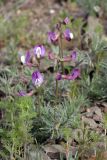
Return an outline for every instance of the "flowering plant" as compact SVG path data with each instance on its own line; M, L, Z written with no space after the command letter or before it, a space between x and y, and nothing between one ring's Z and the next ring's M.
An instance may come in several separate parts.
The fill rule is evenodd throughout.
M23 54L21 57L21 61L23 65L26 65L32 67L36 66L37 68L32 74L32 83L36 90L37 90L37 88L41 87L45 79L43 75L40 70L41 62L41 60L47 58L55 63L56 63L57 69L55 70L56 76L55 75L56 87L56 97L58 97L58 81L63 80L68 80L72 81L80 77L80 69L74 67L74 69L69 74L65 74L64 69L64 67L65 63L72 62L70 61L76 62L77 60L77 52L76 50L70 51L70 54L66 56L64 56L62 42L63 39L67 40L65 41L70 41L75 37L69 28L67 28L63 30L63 25L65 25L65 26L70 23L70 20L67 16L64 20L59 22L56 26L54 31L52 31L48 32L48 41L51 43L59 46L59 53L56 57L56 54L51 51L48 52L48 57L46 53L47 52L45 46L41 44L37 45L34 46L32 50L27 52L25 56ZM28 95L29 96L30 96L35 92L31 91L31 93L24 94L26 93L24 92L20 92L19 95L24 96ZM31 60L33 56L37 61L34 65L33 63L32 65Z

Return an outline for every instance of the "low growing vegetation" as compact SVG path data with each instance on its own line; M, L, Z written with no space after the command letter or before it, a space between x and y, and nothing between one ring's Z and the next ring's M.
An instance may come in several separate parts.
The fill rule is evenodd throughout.
M95 1L87 0L87 4L85 0L74 0L66 3L79 5L84 8L84 10L88 12L87 18L81 17L76 18L71 15L66 15L66 12L60 13L58 18L54 17L51 23L51 28L45 35L45 30L42 38L36 40L36 31L33 36L33 31L27 33L29 30L29 22L30 18L27 11L21 11L18 7L18 12L16 12L18 4L15 3L15 11L18 15L7 17L7 18L2 14L0 18L0 45L1 51L0 80L0 139L0 160L43 160L47 159L72 160L93 160L89 157L99 160L107 159L105 155L107 148L107 94L107 38L102 23L98 23L98 25L92 28L89 28L89 18L93 16L96 20L96 11L96 7L103 7L106 2ZM47 146L60 147L56 157L51 154L50 148L49 153L45 150ZM6 1L0 1L0 6L6 5ZM25 3L20 1L19 5ZM102 143L102 148L98 145Z

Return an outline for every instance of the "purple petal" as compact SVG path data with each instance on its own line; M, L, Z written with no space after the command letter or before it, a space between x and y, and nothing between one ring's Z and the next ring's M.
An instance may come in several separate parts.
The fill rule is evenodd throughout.
M78 69L74 69L69 77L69 80L74 80L78 77L80 76L80 70Z
M26 92L24 91L19 91L19 96L26 96Z
M71 58L72 60L76 60L77 54L76 50L75 52L74 50L71 54Z
M44 57L45 55L45 48L42 44L41 49L41 57Z
M38 87L41 86L42 82L43 84L43 78L42 74L38 71L34 71L36 72L33 72L32 77L32 83L36 86Z
M56 33L54 32L48 32L48 41L53 43L57 41L58 39L58 37Z
M71 31L69 30L71 29L66 29L64 33L64 36L66 40L71 41L69 40L73 39L73 35Z
M57 73L56 76L56 80L61 80L62 79L62 75L59 73Z
M35 54L37 58L44 57L45 55L45 47L42 45L38 45L34 47L34 54Z
M29 51L26 53L25 62L28 63L30 62L31 55Z
M22 55L20 58L22 63L25 64L29 63L31 58L31 55L29 51L25 54L27 55Z
M63 22L65 23L63 24L68 24L70 21L68 17L66 17Z

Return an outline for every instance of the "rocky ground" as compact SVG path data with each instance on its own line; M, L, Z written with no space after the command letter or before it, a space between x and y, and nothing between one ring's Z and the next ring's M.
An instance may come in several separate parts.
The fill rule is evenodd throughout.
M84 107L81 111L81 117L82 121L86 124L88 129L96 131L96 133L100 133L100 135L105 136L103 135L107 134L105 129L103 127L104 122L102 116L103 118L104 113L107 113L107 103L103 102L95 102L90 108L84 109ZM66 146L64 146L64 140L59 140L56 145L54 141L49 140L42 148L41 155L43 154L44 160L47 159L47 160L49 159L58 160L60 157L61 156L64 158L66 154ZM73 132L74 137L73 141L71 138L69 141L70 146L69 149L69 153L71 153L74 157L78 149L78 133L80 133L81 138L83 133L81 130L82 129L75 129ZM87 151L86 151L85 155L83 159L88 160L96 160L96 158L95 153L93 148L92 148ZM101 150L105 150L106 146L105 147L105 142L100 141L96 143L97 148ZM106 160L107 158L107 152L102 152L102 154L100 156L100 160Z

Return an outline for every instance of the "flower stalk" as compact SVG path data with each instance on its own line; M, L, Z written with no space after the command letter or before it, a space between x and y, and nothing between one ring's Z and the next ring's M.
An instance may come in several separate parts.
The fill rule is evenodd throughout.
M58 80L56 80L56 103L58 99Z
M60 59L63 59L63 54L62 41L62 31L60 29L60 34L58 44L59 42L59 55ZM63 61L59 61L61 62L61 68L63 74L64 72L64 62Z

